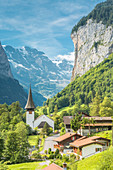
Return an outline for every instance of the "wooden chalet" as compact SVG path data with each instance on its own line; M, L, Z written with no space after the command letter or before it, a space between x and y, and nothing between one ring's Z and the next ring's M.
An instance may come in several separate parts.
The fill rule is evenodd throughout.
M54 148L58 148L60 152L61 150L62 152L67 149L69 149L69 144L74 141L82 137L82 136L76 133L67 133L53 140L58 143L55 145L54 144Z
M94 117L95 116L91 117L84 117L90 120L91 119L95 120L94 121L94 124L86 124L84 125L84 129L80 130L77 132L83 135L88 135L89 133L89 129L90 131L90 133L94 133L104 131L113 129L112 128L112 121L113 119L110 117L96 117L98 116ZM81 131L81 133L79 132Z
M88 135L89 133L89 129L90 131L90 133L100 132L102 131L111 130L112 128L112 121L113 119L110 117L99 117L95 116L97 117L86 116L88 115L83 113L83 116L81 117L85 117L87 119L92 119L94 120L94 124L88 124L84 125L84 126L83 130L81 127L77 132L77 133L83 135ZM66 132L72 132L73 130L71 128L71 121L73 118L73 116L64 116L63 119L66 129Z
M97 136L89 137L89 138L85 136L84 136L80 138L71 143L70 144L71 147L73 147L73 152L76 154L78 154L83 157L87 157L97 153L98 152L105 151L103 150L107 149L110 144L110 140L108 139Z
M73 120L73 116L65 116L63 117L63 121L64 123L66 128L66 132L72 132L71 125L71 123L70 125L72 118ZM88 114L84 113L82 113L82 117L90 117Z

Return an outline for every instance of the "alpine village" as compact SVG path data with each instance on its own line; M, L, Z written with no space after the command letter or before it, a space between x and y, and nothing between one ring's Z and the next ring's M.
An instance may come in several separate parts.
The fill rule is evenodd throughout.
M82 17L72 29L71 38L74 44L74 63L71 64L63 60L59 65L52 61L42 52L30 47L25 47L18 49L9 45L2 45L2 39L0 45L0 170L83 170L113 170L113 0L107 0L96 5L92 11L86 16Z

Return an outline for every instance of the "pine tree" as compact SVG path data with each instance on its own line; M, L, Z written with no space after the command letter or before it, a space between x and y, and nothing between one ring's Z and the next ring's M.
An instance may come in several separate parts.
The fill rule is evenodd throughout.
M113 116L113 102L111 102L111 101L108 97L104 97L104 99L102 103L100 104L100 108L99 115L102 116Z
M96 95L92 102L90 110L90 115L93 116L99 116L100 106L101 100L100 96L96 93Z
M3 153L4 145L4 141L2 137L0 137L0 160L1 160Z

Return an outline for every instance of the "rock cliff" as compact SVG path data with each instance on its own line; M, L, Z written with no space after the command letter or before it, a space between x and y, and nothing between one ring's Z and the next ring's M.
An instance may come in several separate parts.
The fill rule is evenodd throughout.
M23 88L19 83L17 80L15 80L11 72L11 71L8 59L6 54L0 43L0 104L1 104L5 103L10 104L14 102L19 101L22 107L24 107L26 103L27 99L27 95Z
M92 20L93 19L89 19L87 22L87 24L78 28L77 32L73 32L71 35L71 37L74 43L75 51L75 61L73 69L72 74L71 80L73 81L76 75L82 75L92 67L96 66L99 63L103 61L103 59L109 57L107 56L113 52L113 27L111 26L106 27L106 25L102 24L101 20L98 24L97 22Z
M7 56L1 44L1 41L0 44L0 75L2 75L8 77L13 78L13 75L12 75L10 67Z

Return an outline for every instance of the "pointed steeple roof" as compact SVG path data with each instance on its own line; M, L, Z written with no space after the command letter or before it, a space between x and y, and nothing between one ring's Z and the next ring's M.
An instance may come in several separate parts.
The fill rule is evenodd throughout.
M30 86L29 93L27 103L25 107L25 109L34 109L35 107L32 96L31 85Z

